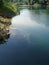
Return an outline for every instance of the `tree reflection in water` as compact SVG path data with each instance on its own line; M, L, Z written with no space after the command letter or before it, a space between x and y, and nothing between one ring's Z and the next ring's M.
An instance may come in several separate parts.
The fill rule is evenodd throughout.
M5 41L6 43L9 38L10 37L9 28L10 25L8 25L0 23L0 44L3 44Z

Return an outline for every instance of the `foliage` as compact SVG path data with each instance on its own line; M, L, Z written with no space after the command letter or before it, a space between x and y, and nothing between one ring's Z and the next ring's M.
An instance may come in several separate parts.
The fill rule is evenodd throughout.
M16 15L17 11L16 6L13 4L11 4L7 2L4 0L1 1L2 8L2 10L0 5L0 15L7 17L11 17L15 15Z
M0 0L0 8L4 7L3 6L3 0Z
M38 9L42 6L40 4L36 3L32 6L35 8Z

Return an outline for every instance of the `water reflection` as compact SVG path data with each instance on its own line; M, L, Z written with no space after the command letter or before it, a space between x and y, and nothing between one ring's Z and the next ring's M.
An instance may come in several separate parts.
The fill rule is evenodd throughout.
M11 31L12 35L12 36L16 37L14 36L19 37L19 34L23 36L24 40L25 38L30 44L34 43L37 44L41 43L39 44L43 45L47 43L47 46L49 42L48 38L49 40L49 21L48 23L49 19L49 15L48 15L42 12L46 10L32 10L24 9L20 11L20 15L16 16L13 18L12 19L12 24L11 29L12 27L14 31ZM18 36L16 36L17 33ZM37 12L37 13L36 14L36 12ZM19 32L19 33L18 34L18 32ZM46 40L46 41L45 42L45 40ZM48 46L47 47L48 49Z
M32 10L24 9L20 11L20 15L16 16L12 19L12 24L15 25L21 25L32 26L36 27L37 26L43 26L41 25L45 26L49 26L49 21L48 23L49 19L49 15L45 13L47 12L44 12L47 10ZM14 21L14 22L13 23L13 21Z
M43 23L45 26L49 26L49 21L48 23L49 19L49 10L43 10L45 9L41 10L43 9L39 10L31 10L30 13L31 19L36 21L38 23L42 25Z
M10 37L9 30L9 25L8 25L1 23L0 24L0 44L2 44L6 42L9 38Z

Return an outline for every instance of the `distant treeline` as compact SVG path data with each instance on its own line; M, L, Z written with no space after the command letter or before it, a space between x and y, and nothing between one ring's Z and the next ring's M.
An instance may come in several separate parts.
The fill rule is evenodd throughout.
M25 5L24 4L28 5L32 5L37 4L34 6L38 5L36 6L40 5L38 6L49 8L49 0L7 0L5 1L17 3L21 5Z
M44 4L48 4L49 2L49 0L6 0L4 1L13 2L22 2L23 3L24 2L28 4L28 3L31 4L37 3Z
M38 6L36 7L48 8L49 8L49 0L0 0L0 7L4 6L3 5L3 1L9 2L12 3L10 2L16 3L20 5L25 5L23 4L29 5L33 5L34 7Z
M29 4L32 5L37 4L38 6L38 3L40 7L45 8L49 8L49 0L31 0L33 1Z

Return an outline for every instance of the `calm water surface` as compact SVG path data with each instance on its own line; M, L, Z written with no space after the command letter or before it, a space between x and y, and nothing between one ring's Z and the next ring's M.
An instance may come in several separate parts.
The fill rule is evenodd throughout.
M9 31L10 34L10 38L6 41L8 42L4 42L6 43L0 45L0 65L49 65L49 15L47 11L45 10L35 10L24 9L20 10L20 15L18 15L12 18L11 23L12 21L12 25L10 27L10 33Z

